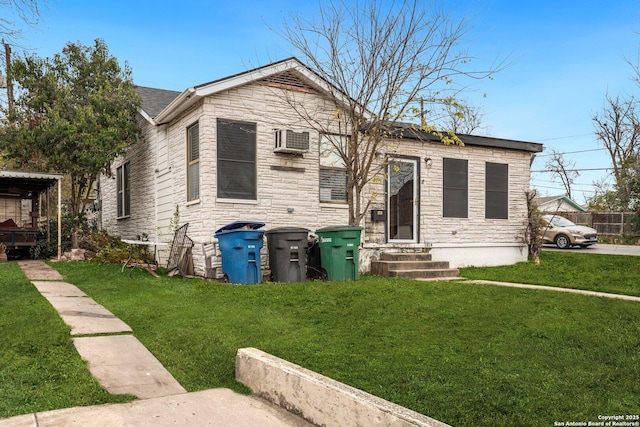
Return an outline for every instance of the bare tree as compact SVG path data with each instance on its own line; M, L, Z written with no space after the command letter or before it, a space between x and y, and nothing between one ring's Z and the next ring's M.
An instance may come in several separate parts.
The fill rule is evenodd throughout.
M452 102L446 103L444 109L445 116L442 122L444 127L451 130L457 134L465 134L469 135L483 128L483 122L484 114L481 108L468 104L468 103L455 100L452 100Z
M573 198L571 189L575 179L579 176L579 172L575 168L575 162L568 161L564 158L563 154L552 148L549 159L546 162L545 169L552 173L552 177L560 179L565 190L566 195L570 198Z
M449 103L461 88L454 79L466 77L480 79L488 77L497 71L497 67L481 71L470 69L471 56L460 44L470 24L464 20L457 21L448 16L437 5L418 0L406 0L398 2L358 1L335 0L321 3L317 20L308 20L299 16L283 23L280 32L298 54L299 58L328 83L328 101L338 109L330 122L322 122L293 99L289 98L289 103L309 125L329 138L335 155L340 158L347 173L346 189L350 224L359 224L368 208L368 202L363 205L362 194L366 185L379 172L381 165L377 159L384 150L385 141L390 137L399 137L398 126L400 122L412 120L415 124L408 129L434 133L446 144L462 144L454 132L440 132L430 125L428 118L421 116L417 104L422 100L432 103Z
M604 107L602 112L593 116L593 120L595 128L595 133L599 141L607 150L611 159L616 188L621 207L627 209L630 204L633 176L638 159L640 144L640 122L638 101L632 96L624 97L618 96L612 97L607 94Z
M0 38L4 39L8 42L12 41L20 36L22 32L19 26L19 21L30 26L34 26L38 23L40 15L40 5L44 3L44 0L0 0Z

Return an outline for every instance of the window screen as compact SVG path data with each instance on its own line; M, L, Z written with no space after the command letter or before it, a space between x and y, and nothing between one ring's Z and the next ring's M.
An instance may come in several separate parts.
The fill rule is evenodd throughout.
M468 160L444 158L443 161L443 217L468 218Z
M130 216L130 179L129 175L130 167L130 163L128 162L117 168L116 174L117 186L117 217L120 218Z
M322 135L320 141L319 147L320 153L320 180L319 189L321 202L347 202L347 174L343 159L338 153L336 146L340 146L344 150L348 141L347 137L336 135Z
M187 200L189 201L198 199L200 197L199 190L199 149L200 151L199 142L199 125L195 124L187 129L187 147L188 153L187 182Z
M257 196L256 145L256 124L224 119L217 119L217 194L219 198L241 199L256 200Z
M508 164L491 163L487 162L485 169L485 215L487 219L508 219Z

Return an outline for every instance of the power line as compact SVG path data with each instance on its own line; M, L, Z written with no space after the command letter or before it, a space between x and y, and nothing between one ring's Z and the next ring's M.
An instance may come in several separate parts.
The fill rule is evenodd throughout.
M574 154L592 152L597 151L601 151L608 150L605 148L597 148L599 149L594 149L575 151L571 152L557 153L553 153L536 155L536 158L543 157L548 157L553 155L557 155Z
M564 171L567 172L578 172L597 171L610 171L614 169L612 168L585 168L583 169L568 169ZM533 171L532 169L531 173L555 173L555 171L547 170L537 170Z
M573 187L577 186L586 187L592 187L595 185L592 183L588 183L572 182L571 185ZM549 184L553 184L562 185L562 184L555 181L542 180L536 179L535 182L545 183Z
M593 133L589 133L589 134L576 135L570 136L564 136L552 138L548 138L539 140L540 142L557 140L564 139L569 139L578 137L591 136L593 135Z

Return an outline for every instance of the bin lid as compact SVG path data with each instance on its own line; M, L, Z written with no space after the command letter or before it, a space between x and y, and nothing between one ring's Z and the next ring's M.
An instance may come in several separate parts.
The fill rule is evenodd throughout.
M297 227L278 227L269 230L264 234L268 235L270 234L291 233L309 233L310 231L309 229Z
M345 231L352 231L363 230L363 227L346 225L347 226L330 226L319 229L316 230L316 233L330 232Z
M245 228L255 230L263 227L266 223L255 221L238 220L224 226L219 229L215 232L217 234L226 231L241 229Z

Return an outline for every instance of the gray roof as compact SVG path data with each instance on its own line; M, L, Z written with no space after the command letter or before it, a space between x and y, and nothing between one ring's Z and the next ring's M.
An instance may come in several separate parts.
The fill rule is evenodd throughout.
M181 92L176 91L152 88L140 86L136 86L138 92L141 98L141 109L145 111L151 118L155 117L181 93Z
M537 153L541 152L545 149L542 144L533 142L505 139L498 138L487 136L456 134L465 145L493 148L509 149ZM394 123L398 130L398 136L407 139L414 139L433 142L440 142L439 138L431 133L416 129L416 125L409 123L398 123Z

